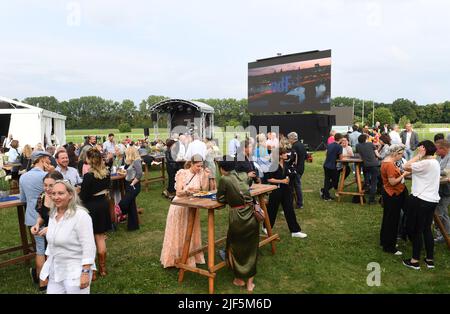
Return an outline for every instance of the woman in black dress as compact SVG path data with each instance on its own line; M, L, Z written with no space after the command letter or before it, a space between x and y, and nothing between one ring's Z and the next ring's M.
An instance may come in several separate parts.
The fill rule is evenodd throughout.
M96 148L90 148L86 154L86 161L90 166L90 170L83 177L83 181L81 186L81 190L79 195L85 207L87 208L92 219L99 264L99 273L101 277L107 275L106 266L106 232L111 230L112 224L109 209L109 203L107 196L111 187L111 181L110 176L103 161L101 153ZM93 280L96 280L96 274L94 270Z

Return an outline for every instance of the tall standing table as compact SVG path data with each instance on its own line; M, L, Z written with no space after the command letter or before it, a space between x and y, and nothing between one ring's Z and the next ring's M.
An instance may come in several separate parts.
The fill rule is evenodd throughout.
M188 221L182 255L180 259L176 260L176 267L180 269L178 279L179 283L183 281L185 271L190 271L208 277L210 294L214 293L214 282L217 270L227 266L225 261L215 264L215 246L226 241L226 237L220 239L215 241L215 210L223 208L225 205L214 200L206 198L190 197L182 197L172 201L172 204L189 208ZM275 241L280 239L279 234L273 234L271 227L269 218L263 195L277 189L277 185L253 184L251 190L252 197L258 197L260 205L265 213L265 224L268 235L263 237L259 244L260 247L270 243L272 247L272 254L275 254ZM208 210L208 245L190 252L190 245L193 232L194 223L196 218L199 213L200 209L204 209ZM206 250L208 251L207 260L208 270L190 266L186 264L188 258Z
M337 160L337 162L341 162L343 166L342 172L341 174L337 192L338 196L338 200L340 203L341 196L346 195L352 195L359 196L361 206L364 204L364 192L362 184L361 175L361 165L363 162L363 160L358 158L345 158L341 160ZM346 168L350 163L355 163L355 181L345 184ZM356 182L357 188L357 192L344 191L345 188L351 185L355 184Z
M17 195L12 195L13 200L5 201L0 202L0 210L7 208L17 207L18 220L20 236L21 236L21 245L19 246L4 249L0 250L0 255L22 250L23 255L15 258L0 262L0 267L2 267L22 262L27 261L35 257L35 249L34 239L31 235L31 243L29 242L27 234L27 228L25 225L25 203L21 202Z

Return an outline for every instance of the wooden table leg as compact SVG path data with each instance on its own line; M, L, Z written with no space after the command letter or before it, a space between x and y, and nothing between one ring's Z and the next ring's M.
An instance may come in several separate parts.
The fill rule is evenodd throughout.
M189 254L192 235L195 221L196 217L198 214L198 209L196 208L189 208L187 229L186 233L185 242L183 248L181 260L181 264L186 264ZM185 271L182 267L179 272L178 282L182 282L184 278L184 273Z
M362 184L361 177L361 170L360 165L359 163L355 163L355 174L358 191L360 194L360 204L363 205L364 203L364 197Z
M23 205L19 205L18 207L17 205L17 212L18 216L19 228L23 253L23 255L28 255L31 251L29 247L28 239L26 229L24 215L25 217L25 210Z
M208 268L210 273L214 273L215 259L215 242L214 213L214 209L209 209L208 212ZM212 294L214 293L214 277L210 277L208 278L209 282L209 293Z
M342 171L338 188L338 202L340 202L341 196L341 192L345 191L344 190L345 179L346 171L346 166L347 165L343 164L343 168Z
M434 213L434 221L435 223L438 227L442 235L446 242L449 249L450 249L450 238L447 233L443 224L442 223L441 219L439 218L438 214Z
M258 200L261 207L264 211L265 214L264 221L268 235L268 237L271 237L273 234L272 228L270 222L269 214L267 209L263 195L261 194L262 195L258 195ZM274 255L276 251L275 242L273 241L271 242L272 250L272 254Z
M162 173L163 184L165 188L166 183L166 179L165 172L166 174L165 167L165 158L163 158L162 161L161 169Z

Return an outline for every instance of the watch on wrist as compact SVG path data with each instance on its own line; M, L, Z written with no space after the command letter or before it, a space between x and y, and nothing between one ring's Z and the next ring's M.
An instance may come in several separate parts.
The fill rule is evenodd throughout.
M91 270L89 269L82 269L82 271L80 272L85 273L90 273Z

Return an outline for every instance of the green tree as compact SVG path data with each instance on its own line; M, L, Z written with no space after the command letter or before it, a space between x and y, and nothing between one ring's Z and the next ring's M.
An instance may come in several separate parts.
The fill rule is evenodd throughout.
M402 116L399 120L398 124L400 128L401 129L405 128L405 126L406 124L411 122L409 118L406 116Z
M394 123L394 119L392 113L388 108L384 107L378 107L380 108L376 108L374 114L375 118L375 122L378 121L380 122L382 126L385 124L392 124ZM370 118L371 120L371 116L370 114Z
M398 121L401 117L405 115L409 118L411 122L415 122L417 120L417 116L415 108L417 107L417 104L413 101L406 99L401 98L396 100L392 103L391 109L395 120Z

